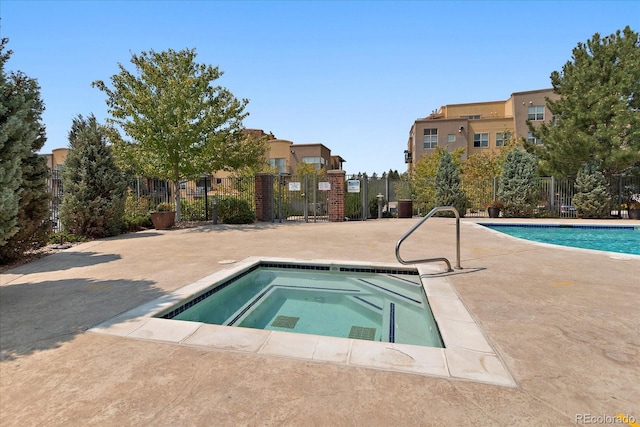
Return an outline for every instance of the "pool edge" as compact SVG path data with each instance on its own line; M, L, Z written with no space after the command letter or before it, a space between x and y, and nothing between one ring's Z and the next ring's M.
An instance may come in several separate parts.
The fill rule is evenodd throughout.
M260 257L249 257L229 267L216 272L161 297L111 318L89 329L91 333L195 347L279 357L421 375L452 380L465 380L509 387L517 387L516 382L497 352L489 343L482 330L445 277L438 275L440 270L432 265L408 265L357 261L323 260L304 260L288 258ZM195 322L163 319L156 316L172 307L176 302L202 292L214 282L249 269L263 262L285 262L324 265L374 267L396 269L418 270L429 304L433 302L440 312L438 316L434 315L446 348L423 347L415 345L367 341L323 336L212 325ZM457 308L448 314L442 308L448 301Z

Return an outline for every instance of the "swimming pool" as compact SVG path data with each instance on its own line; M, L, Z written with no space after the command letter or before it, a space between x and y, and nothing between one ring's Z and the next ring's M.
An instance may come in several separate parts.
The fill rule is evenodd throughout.
M640 227L634 226L585 225L571 224L514 224L478 223L489 228L515 237L538 242L587 249L629 254L640 255Z
M217 284L188 300L158 315L163 318L229 326L233 326L377 341L439 347L443 344L416 269L353 268L349 266L310 265L293 263L262 263L221 284Z

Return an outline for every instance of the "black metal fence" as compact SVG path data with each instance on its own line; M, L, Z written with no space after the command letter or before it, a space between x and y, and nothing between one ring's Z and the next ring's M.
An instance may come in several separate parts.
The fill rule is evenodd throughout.
M382 200L382 216L395 216L398 211L398 200L408 199L412 201L413 214L424 215L434 206L435 181L426 181L425 186L433 186L432 191L423 191L418 194L408 180L371 177L360 175L347 177L345 184L345 220L361 220L378 217L378 200ZM273 218L278 222L291 221L321 222L328 221L327 183L324 178L313 175L275 175L274 182ZM241 177L216 178L212 176L203 176L198 180L181 182L179 188L181 199L181 219L185 221L211 221L214 217L214 208L224 200L239 200L255 212L255 177ZM576 217L576 210L572 202L575 191L573 178L541 177L536 179L537 191L534 215L538 217ZM129 198L134 208L143 213L163 202L173 203L173 186L167 181L155 179L139 178L131 182L129 188ZM485 180L461 181L469 202L465 217L487 217L487 205L497 198L498 178ZM640 197L640 177L614 176L608 182L612 216L627 218L626 204L633 193ZM51 194L50 216L55 231L60 229L59 210L62 201L63 189L60 171L53 170L48 181L48 187Z
M179 186L180 198L180 207L181 221L206 221L213 220L216 206L227 200L244 201L246 206L255 211L255 181L253 177L240 177L218 178L211 176L202 176L196 181L181 181ZM136 199L137 205L141 207L143 212L145 207L153 210L160 203L167 203L174 204L174 196L175 190L169 181L154 179L138 178L130 183L130 193Z
M322 176L314 175L278 175L274 181L274 196L273 205L274 213L273 218L278 222L293 221L316 222L324 222L328 221L328 196L329 184Z
M62 203L63 188L60 170L51 170L47 182L48 190L51 196L49 204L50 210L50 218L53 230L57 231L61 229L61 224L59 216L59 209Z

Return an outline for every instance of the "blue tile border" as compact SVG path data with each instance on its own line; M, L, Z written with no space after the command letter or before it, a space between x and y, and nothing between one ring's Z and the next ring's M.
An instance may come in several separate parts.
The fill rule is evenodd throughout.
M353 298L358 300L366 304L375 308L380 311L384 310L383 309L383 308L369 301L368 301L361 297L357 296L353 296Z
M395 305L392 301L392 303L390 303L390 315L389 336L389 340L390 344L395 342Z

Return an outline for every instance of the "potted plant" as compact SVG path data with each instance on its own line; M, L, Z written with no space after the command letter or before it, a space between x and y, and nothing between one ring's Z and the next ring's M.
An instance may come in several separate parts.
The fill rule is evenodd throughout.
M175 211L173 211L171 204L164 202L158 204L155 212L151 212L151 220L155 228L160 230L172 228L175 223Z
M501 210L504 206L502 202L498 200L495 200L488 204L487 205L487 210L490 218L498 218Z

